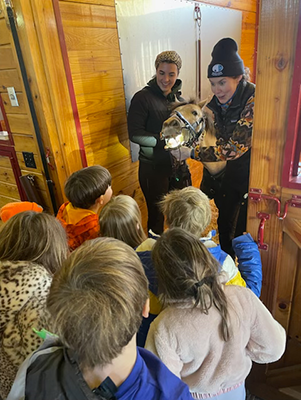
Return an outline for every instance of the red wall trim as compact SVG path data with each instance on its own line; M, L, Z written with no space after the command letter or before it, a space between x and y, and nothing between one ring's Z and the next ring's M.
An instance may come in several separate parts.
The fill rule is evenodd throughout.
M54 11L58 32L60 44L63 60L67 81L69 92L73 113L77 134L79 146L80 154L82 162L83 167L88 167L87 161L84 144L80 121L79 117L72 77L70 66L65 38L59 6L59 0L52 0Z
M0 94L0 106L3 116L8 135L9 140L1 140L0 142L0 146L5 146L9 145L14 146L14 142L13 138L7 118L1 93Z
M296 159L295 154L296 146L298 135L301 135L300 123L301 124L300 118L301 108L301 4L300 2L299 17L299 24L297 37L296 50L294 69L290 102L287 131L286 141L283 166L282 179L282 186L288 188L301 189L301 177L294 177L292 173L294 159Z
M2 147L1 149L0 147L0 156L8 157L10 160L15 179L17 187L18 187L19 194L22 201L26 201L27 199L26 195L24 191L19 178L20 178L21 174L22 176L18 162L16 153L14 148L12 147L5 147L7 148Z
M259 26L260 7L260 0L257 0L256 7L256 13L255 32L255 36L254 51L253 70L253 83L256 83L257 56L258 50L258 44Z

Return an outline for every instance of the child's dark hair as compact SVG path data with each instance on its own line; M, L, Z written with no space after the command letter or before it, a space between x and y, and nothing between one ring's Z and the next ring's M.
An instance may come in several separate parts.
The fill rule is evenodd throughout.
M152 251L152 257L158 278L159 290L162 300L166 304L178 302L191 302L192 307L198 307L202 313L208 314L210 308L214 305L219 312L222 320L220 327L223 340L228 341L230 336L230 332L228 320L227 300L222 287L219 281L219 274L218 272L219 264L197 237L179 228L173 228L166 231L157 241Z
M88 209L95 204L96 199L105 194L106 191L111 184L111 176L109 171L105 168L99 165L94 165L96 166L87 167L73 173L68 179L65 185L65 194L68 199L72 204L75 207L86 209Z

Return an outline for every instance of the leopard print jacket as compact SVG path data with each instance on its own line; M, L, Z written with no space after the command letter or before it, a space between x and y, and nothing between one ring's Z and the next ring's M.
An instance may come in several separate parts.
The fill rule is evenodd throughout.
M0 263L0 374L0 398L5 399L8 394L17 372L18 368L28 355L38 348L41 343L41 339L33 332L32 328L40 329L43 328L50 329L49 323L50 319L48 314L45 309L46 299L51 283L52 277L43 266L27 261L22 261L14 262L4 261Z

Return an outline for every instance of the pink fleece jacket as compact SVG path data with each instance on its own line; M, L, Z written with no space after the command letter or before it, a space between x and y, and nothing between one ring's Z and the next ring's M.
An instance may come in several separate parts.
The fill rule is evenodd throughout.
M182 379L189 386L191 393L198 393L197 398L206 398L229 390L245 380L251 369L252 361L260 363L268 363L278 360L282 355L285 349L286 337L285 331L251 290L238 286L225 286L224 288L228 303L232 335L229 341L225 342L221 337L219 328L221 317L215 306L210 309L208 315L201 313L198 308L192 308L189 304L179 303L171 305L161 312L151 325L145 347L159 357L173 373Z

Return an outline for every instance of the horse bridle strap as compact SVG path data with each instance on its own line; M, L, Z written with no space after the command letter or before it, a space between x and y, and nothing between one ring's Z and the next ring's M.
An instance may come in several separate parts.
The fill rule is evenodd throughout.
M175 115L184 123L184 127L193 133L194 139L193 141L198 140L200 136L203 132L205 128L204 119L203 117L201 118L192 125L179 111L175 110L174 111ZM199 132L195 132L197 131L195 130L202 122L203 124L203 125Z

